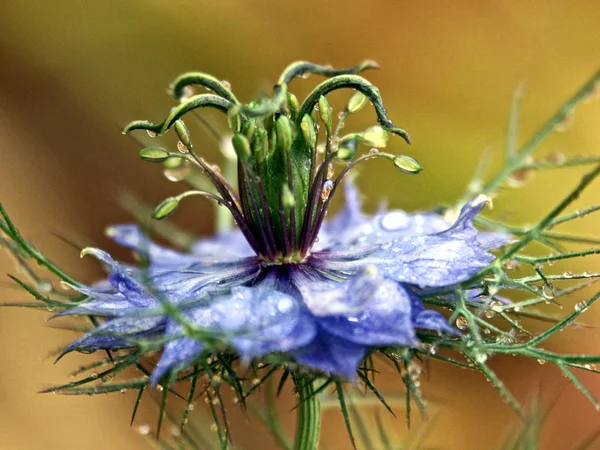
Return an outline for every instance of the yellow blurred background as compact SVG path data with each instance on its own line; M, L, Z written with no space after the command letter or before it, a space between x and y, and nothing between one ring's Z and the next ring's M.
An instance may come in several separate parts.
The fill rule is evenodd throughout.
M157 168L141 163L137 157L138 143L120 134L120 127L134 119L162 120L172 103L164 91L181 71L200 70L230 81L237 96L245 102L270 89L285 65L300 58L344 68L368 58L378 61L382 70L365 74L380 88L391 120L410 131L415 143L408 149L399 139L391 140L391 150L416 156L426 169L417 177L402 177L382 163L363 170L359 182L368 199L365 208L373 210L384 197L394 207L415 210L455 201L463 192L484 148L491 147L501 154L512 90L523 81L527 90L522 110L521 143L600 66L600 10L597 0L416 2L395 0L345 1L136 0L91 2L71 0L3 0L0 9L0 198L26 236L79 278L90 282L100 273L94 263L79 259L76 251L55 237L53 233L84 238L122 257L126 255L103 235L104 226L131 220L115 200L126 189L154 204L182 188L164 179ZM45 322L50 313L5 308L0 310L0 449L137 449L149 446L129 425L133 396L66 397L36 393L40 388L67 381L69 371L94 357L71 354L55 366L48 354L74 337L69 331L55 330ZM422 448L459 449L500 448L504 437L523 425L481 375L434 363L422 381L424 394L436 406ZM547 405L558 399L542 432L540 448L570 449L599 427L600 414L555 368L507 357L491 364L520 400L527 402L540 389ZM518 224L533 223L575 184L584 170L570 169L538 175L522 190L505 191L495 202L495 212ZM569 130L553 135L540 152L540 156L558 151L568 154L600 154L600 101L580 106ZM201 235L212 231L212 209L203 202L187 202L174 221ZM595 330L570 330L551 342L552 349L600 352ZM256 421L235 413L233 426L242 449L268 448L267 432L256 433ZM350 449L340 416L326 414L322 449ZM600 219L593 217L562 229L598 237ZM385 424L400 438L408 433L400 403L397 420L385 419ZM6 280L0 286L0 302L27 299ZM383 368L381 380L387 389L402 392L401 380ZM600 197L600 183L596 183L574 207L590 205ZM598 270L598 259L587 258L570 267L571 271ZM138 422L154 421L156 411L147 399ZM297 93L306 94L317 79L294 81ZM2 253L0 273L15 272L11 260ZM581 378L600 396L600 381L585 374ZM217 162L219 153L208 139L204 155ZM371 124L374 116L362 112L356 126ZM583 317L592 324L600 317L596 308ZM294 419L287 405L280 412L289 425Z

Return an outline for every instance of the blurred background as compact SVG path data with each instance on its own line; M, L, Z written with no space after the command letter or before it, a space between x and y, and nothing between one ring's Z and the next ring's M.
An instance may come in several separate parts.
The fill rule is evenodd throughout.
M391 120L410 131L415 143L409 148L399 139L391 140L389 150L414 155L426 169L417 177L400 176L385 164L373 164L359 177L369 211L385 198L392 207L416 210L454 202L463 192L483 150L490 147L501 156L511 96L518 83L525 83L520 142L528 138L600 65L600 11L597 0L412 2L396 0L342 1L139 0L90 2L71 0L1 0L0 15L0 198L25 235L74 275L88 282L99 276L98 266L56 237L56 233L98 245L123 257L127 256L102 234L107 225L132 220L116 201L120 193L130 190L152 205L183 188L162 178L159 168L141 163L136 155L141 145L120 133L121 126L134 119L162 120L172 103L165 90L181 71L200 70L230 81L237 96L244 102L270 90L285 65L299 58L346 68L368 58L378 61L382 70L365 74L382 92ZM49 313L3 307L0 311L0 447L10 449L140 449L149 446L128 424L134 397L120 394L90 398L35 394L38 389L68 381L68 372L94 357L71 354L55 366L48 355L75 336L46 323ZM425 435L418 448L499 448L504 438L523 425L481 375L434 363L422 381L423 393L433 407L427 429L416 419L409 433ZM600 416L555 368L507 357L491 364L512 391L526 404L540 391L546 408L556 400L541 434L541 448L571 449L598 428ZM584 169L566 169L537 175L522 189L505 191L495 201L495 213L515 224L534 223L578 181ZM581 105L566 132L554 134L538 153L540 159L551 153L598 155L600 151L600 101ZM185 202L174 221L199 235L212 232L212 209L206 202ZM569 330L549 343L553 349L600 352L598 330ZM238 443L245 448L269 448L268 432L256 433L256 420L232 413ZM323 449L350 449L340 416L334 412L325 416ZM600 220L592 217L560 229L598 237ZM397 405L398 421L386 416L384 423L399 439L408 435L402 402ZM402 395L401 379L383 367L381 380L387 390ZM21 292L9 286L8 279L0 284L0 301L27 299ZM591 205L600 197L600 183L596 183L573 207ZM220 153L207 137L205 148L197 137L194 146L216 163ZM570 271L599 270L598 259L587 258L569 266ZM318 80L314 77L293 82L299 98L308 92ZM155 420L156 410L146 398L138 423ZM280 411L284 421L293 424L292 398L287 396ZM371 125L375 117L365 109L353 124L358 127ZM600 396L600 379L583 374L582 379ZM1 254L0 273L15 272L11 259ZM600 313L594 308L584 316L589 323L597 323ZM198 421L200 410L189 418ZM224 131L226 122L216 122Z

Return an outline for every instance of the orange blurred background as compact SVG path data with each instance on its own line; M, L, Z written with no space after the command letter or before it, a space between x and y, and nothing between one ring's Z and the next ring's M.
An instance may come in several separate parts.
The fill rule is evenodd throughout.
M391 206L414 210L455 201L464 191L483 149L490 146L501 154L512 90L522 81L527 85L521 121L521 143L600 66L600 9L596 0L576 1L415 2L391 0L351 1L146 1L4 0L0 8L0 199L26 236L81 280L94 281L99 269L51 233L81 237L121 256L127 255L102 235L107 225L131 220L117 204L117 195L128 189L153 204L182 188L162 178L158 169L138 161L139 144L119 133L122 126L133 119L161 120L172 103L164 91L179 73L197 69L230 81L237 96L245 102L270 89L285 65L300 58L344 68L368 58L378 61L382 70L365 74L382 92L391 120L410 131L415 143L408 149L399 139L391 140L390 150L415 155L426 169L417 177L404 177L382 163L363 170L359 181L371 212L384 197ZM69 370L90 361L90 356L70 355L54 367L48 354L74 337L72 333L47 326L48 313L8 308L0 309L0 449L135 449L149 446L128 424L134 396L66 397L36 393L40 388L68 381ZM433 405L431 422L420 445L424 448L499 449L505 437L523 425L481 375L433 363L428 378L422 380L423 392ZM513 358L499 359L491 364L512 391L526 403L539 388L547 405L559 398L542 431L540 448L572 448L598 427L600 416L555 368ZM537 175L524 189L508 191L495 200L495 213L517 224L533 223L579 181L583 168ZM600 154L600 101L581 105L569 130L553 135L540 151L540 158L549 153ZM201 235L212 230L212 209L203 202L184 203L174 221ZM598 331L570 330L550 342L553 349L599 353ZM272 441L254 429L258 421L233 414L240 448L268 448ZM339 414L325 415L322 449L350 449ZM560 230L598 236L600 220L592 216ZM386 426L399 438L407 435L402 402L397 405L398 420L385 419ZM24 295L5 281L0 285L0 301L27 299ZM381 380L386 389L402 393L401 380L383 367ZM600 183L596 183L572 208L590 205L600 197ZM600 260L589 257L569 266L571 271L598 270ZM156 410L147 399L138 422L154 421ZM305 95L317 79L294 81L295 92ZM600 396L600 381L583 373L581 378ZM12 261L0 254L1 273L14 272ZM207 138L206 158L217 161L218 151ZM373 122L373 116L362 112L356 128ZM584 316L588 323L596 323L600 315L595 308ZM295 418L286 406L280 412L289 425ZM418 420L409 433L424 432Z

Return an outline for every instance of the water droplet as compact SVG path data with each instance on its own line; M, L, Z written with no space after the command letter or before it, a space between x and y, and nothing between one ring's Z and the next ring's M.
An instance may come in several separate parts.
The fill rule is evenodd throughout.
M572 112L571 110L571 112L564 116L564 118L554 127L555 131L559 132L563 132L566 131L573 125L574 121L574 116Z
M159 392L161 392L165 389L164 388L163 386L159 384L159 385L156 386L156 390Z
M177 147L180 152L186 154L184 153L189 153L189 149L188 148L182 141L178 141L177 143Z
M576 312L583 311L586 307L587 309L587 302L584 300L580 300L582 301L578 301L575 305L574 308Z
M468 323L467 319L463 316L459 316L456 320L455 325L456 323L457 328L461 330L466 330L468 327Z
M211 380L212 384L216 386L222 383L222 379L219 375L215 375Z
M584 271L583 274L584 277L590 277L592 274L588 271Z
M321 144L323 143L317 145L317 152L320 154L324 154L326 150L326 148L325 144Z
M153 131L149 130L147 130L147 133L149 137L154 138L157 136L157 133Z
M190 171L189 165L187 163L180 166L171 168L164 168L164 175L169 181L176 182L183 180Z
M232 86L230 82L227 80L222 80L221 83L226 89L231 90Z
M104 383L109 383L114 379L115 375L113 374L108 374L101 377L101 381Z
M475 361L481 364L486 362L488 357L486 353L481 352L477 352L474 357Z
M369 154L374 154L379 153L379 150L376 148L372 148L369 150Z
M537 359L537 362L541 365L545 364L546 362L546 360L542 359Z
M561 164L565 162L566 161L566 157L563 153L559 152L552 152L547 156L546 160L548 163L555 164Z
M496 312L490 309L484 311L484 317L490 319L496 316Z
M556 252L553 252L548 256L551 258L555 258L560 255ZM549 266L553 266L555 263L555 259L551 259L547 261Z
M126 394L127 390L125 389L120 389L120 391L118 391L122 394Z
M251 383L252 383L252 385L256 386L260 384L261 380L258 378L254 378Z
M554 295L553 288L547 284L544 284L543 288L542 289L542 294L544 298L549 299L553 299L554 297Z
M48 293L52 292L53 288L53 286L52 282L45 280L39 280L37 284L39 291L46 293Z
M410 224L410 220L409 216L405 213L401 211L392 211L392 212L385 214L381 221L381 227L387 231L395 231L407 228Z
M594 365L596 364L587 363L589 364L585 364L584 367L589 370L597 370L596 366Z
M599 98L600 96L600 90L598 89L597 82L592 88L584 97L583 101L586 103L590 103Z
M217 398L213 398L212 401L213 406L221 407L220 406L221 404L219 399Z
M170 432L172 436L176 437L180 437L181 435L181 429L179 426L173 425L170 428Z
M94 371L89 374L89 375L90 378L95 379L99 377L97 376L99 376L97 372Z
M151 428L149 424L143 424L137 427L137 432L141 435L146 435L150 434L151 430Z
M323 201L327 201L334 187L334 182L330 180L326 180L323 184L321 195L322 202Z
M564 277L567 278L572 278L574 276L572 272L568 271L565 271L563 274Z
M533 175L534 171L530 169L518 169L513 171L507 181L508 185L512 187L520 187L529 181Z
M218 426L215 422L211 423L210 427L211 431L216 432L218 431Z

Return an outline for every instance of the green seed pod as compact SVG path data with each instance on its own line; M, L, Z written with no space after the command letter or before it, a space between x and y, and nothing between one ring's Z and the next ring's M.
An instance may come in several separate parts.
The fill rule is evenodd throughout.
M144 161L155 162L161 162L166 161L169 157L169 152L161 148L146 148L139 151L139 155Z
M292 125L289 119L285 116L281 115L277 121L276 128L278 144L280 148L287 152L291 148L292 142Z
M174 123L174 128L182 144L186 147L188 151L192 151L192 144L190 138L190 133L187 127L183 121L180 119Z
M300 106L297 97L293 94L288 92L287 95L287 100L288 106L292 120L295 120Z
M378 126L374 126L367 129L366 131L362 133L362 139L364 144L372 147L379 148L383 148L387 145L388 135L386 131L382 127Z
M152 214L152 217L157 220L161 220L171 215L177 208L179 204L179 199L176 197L169 197L164 200L158 205L157 205Z
M304 138L306 142L310 148L314 148L316 144L316 136L313 119L308 114L303 117L301 124L301 128Z
M252 140L252 137L255 131L256 126L256 122L255 119L248 119L242 126L242 132L246 138L250 141Z
M320 117L326 128L329 134L331 134L332 128L332 110L328 102L324 96L321 96L318 101L319 109L319 113Z
M294 206L296 202L295 199L294 195L289 188L288 184L284 184L282 188L282 201L284 206L290 208Z
M254 158L259 162L263 161L268 151L268 144L267 131L262 128L257 128L252 141L251 147Z
M241 123L240 114L240 108L237 106L233 106L231 107L230 107L227 113L229 126L232 131L236 132L240 130Z
M355 133L343 137L339 142L338 149L336 155L337 158L344 161L348 161L352 160L355 156L357 151L358 144L361 138L361 134Z
M356 92L349 100L346 107L347 112L352 114L360 111L367 103L368 99L365 95L360 92Z
M419 173L422 169L420 163L413 158L405 155L398 155L393 158L394 165L404 173L415 174Z
M251 155L250 143L246 137L241 133L235 133L232 138L232 143L237 155L239 159L243 164L247 163Z

